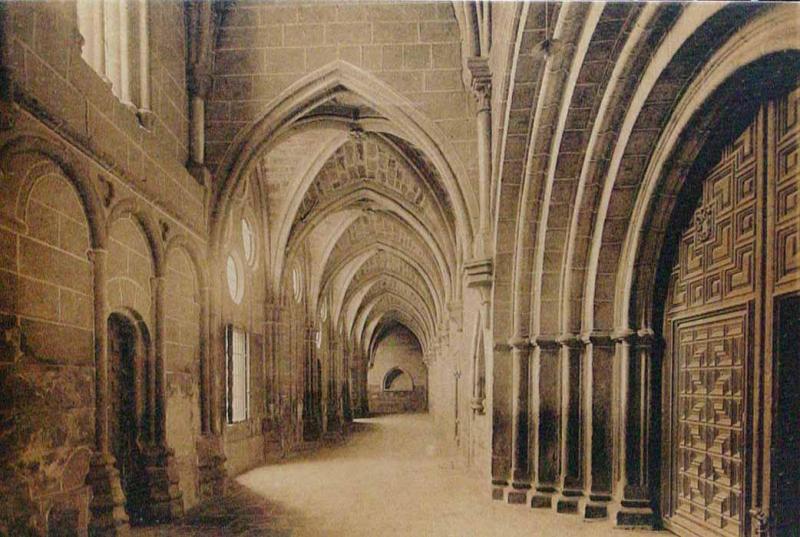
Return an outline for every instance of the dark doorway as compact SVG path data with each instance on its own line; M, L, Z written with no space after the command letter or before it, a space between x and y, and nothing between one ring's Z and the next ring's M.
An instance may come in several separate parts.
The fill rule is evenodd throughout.
M772 498L775 533L776 537L795 536L800 526L800 466L797 462L797 458L800 453L800 295L794 295L776 302L778 333L776 339L777 391L776 419L773 433L772 454L773 481Z
M146 483L138 444L139 432L136 406L137 390L137 375L141 372L145 347L135 326L128 318L119 314L112 314L108 320L109 388L110 409L109 422L110 447L115 458L122 488L126 498L125 508L132 523L139 523L143 520L146 496Z

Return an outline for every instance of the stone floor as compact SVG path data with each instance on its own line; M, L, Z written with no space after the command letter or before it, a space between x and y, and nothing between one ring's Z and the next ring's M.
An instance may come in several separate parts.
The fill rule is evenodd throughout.
M431 420L425 415L403 415L368 419L354 424L355 431L344 445L323 448L319 451L278 464L261 467L239 476L231 486L231 494L222 500L195 510L179 525L135 529L134 536L197 535L364 537L387 536L534 536L581 537L609 535L614 529L609 521L585 523L577 515L564 515L491 501L486 482L466 476L430 442L433 437ZM651 532L624 532L624 537L661 535Z

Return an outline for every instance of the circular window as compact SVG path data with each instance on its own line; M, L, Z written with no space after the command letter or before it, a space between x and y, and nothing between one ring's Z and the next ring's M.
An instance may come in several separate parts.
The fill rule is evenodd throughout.
M245 259L248 265L252 265L255 260L255 253L256 249L255 240L255 235L251 226L247 219L243 218L241 222L243 247Z
M298 267L294 267L292 274L292 279L293 293L295 301L299 303L302 299L302 275Z
M232 299L236 304L240 303L243 297L244 288L244 284L241 267L237 260L233 255L229 255L227 259L226 270L227 282L230 295Z

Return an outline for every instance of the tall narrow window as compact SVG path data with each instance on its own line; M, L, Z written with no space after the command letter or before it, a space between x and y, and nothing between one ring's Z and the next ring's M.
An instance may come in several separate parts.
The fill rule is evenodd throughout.
M150 107L149 85L148 0L78 0L76 5L78 29L83 38L82 57L99 75L111 85L112 92L125 104L137 109L139 113L148 112Z
M227 386L226 390L227 410L227 420L229 424L240 422L249 418L250 380L249 340L244 330L228 325L226 329L226 368Z

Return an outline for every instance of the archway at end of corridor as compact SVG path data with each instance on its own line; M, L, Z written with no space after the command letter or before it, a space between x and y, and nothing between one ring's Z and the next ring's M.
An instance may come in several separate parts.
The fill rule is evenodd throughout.
M400 322L387 323L375 338L374 349L367 376L369 411L371 415L422 412L427 411L427 368L423 360L422 348L416 336Z

